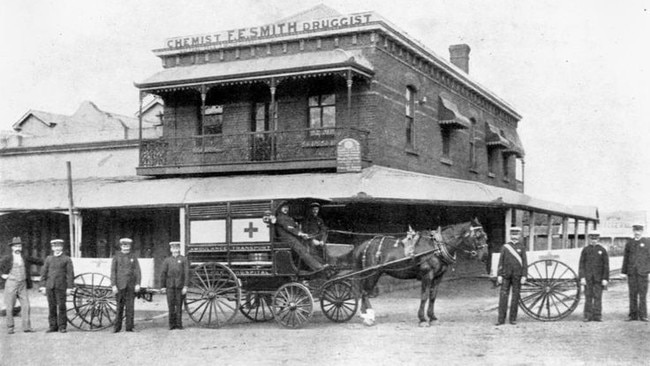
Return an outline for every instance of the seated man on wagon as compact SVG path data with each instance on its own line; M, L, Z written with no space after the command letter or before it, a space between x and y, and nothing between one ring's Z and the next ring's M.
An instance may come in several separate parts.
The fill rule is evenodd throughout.
M301 231L295 220L288 214L289 210L288 202L284 201L278 205L276 213L276 220L275 224L277 237L282 241L288 244L291 248L311 270L313 274L320 272L328 268L328 264L324 265L309 253L309 249L305 242L309 235Z
M324 261L324 247L327 237L327 228L323 219L319 216L320 204L316 202L310 204L309 212L302 224L302 231L308 235L308 244L310 249L310 253L319 259Z

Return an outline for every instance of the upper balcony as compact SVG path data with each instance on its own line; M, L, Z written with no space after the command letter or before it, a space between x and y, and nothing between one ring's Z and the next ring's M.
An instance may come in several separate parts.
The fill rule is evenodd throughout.
M316 170L341 170L341 165L348 166L351 161L358 160L364 165L369 165L368 131L355 128L321 128L293 130L254 132L197 136L182 138L162 138L154 140L143 140L140 149L140 162L136 172L141 175L163 176L167 175L280 171Z

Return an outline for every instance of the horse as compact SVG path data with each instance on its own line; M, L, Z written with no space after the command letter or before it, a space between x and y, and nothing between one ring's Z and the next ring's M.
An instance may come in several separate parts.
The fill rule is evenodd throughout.
M418 313L420 327L429 327L437 318L434 313L434 306L438 287L449 266L455 262L456 252L461 251L485 262L488 256L487 243L487 236L478 220L451 225L437 231L428 231L416 232L409 228L407 236L401 240L390 236L377 236L364 242L353 251L353 262L356 270L360 271L374 266L378 269L359 279L359 285L361 292L361 315L366 325L375 325L375 315L368 298L373 291L380 277L384 274L400 279L417 279L421 281L421 301ZM426 313L429 320L425 319L425 309L427 300L429 304ZM433 250L432 253L414 257L419 253L427 252ZM399 260L406 257L413 257L413 260Z

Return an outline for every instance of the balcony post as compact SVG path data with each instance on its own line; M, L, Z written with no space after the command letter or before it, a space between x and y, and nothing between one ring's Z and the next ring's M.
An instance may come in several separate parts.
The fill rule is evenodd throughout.
M201 117L201 149L202 147L201 161L203 164L205 157L205 103L207 91L206 89L207 89L205 84L203 84L200 91L201 95L201 114L200 119Z
M276 138L275 134L278 128L277 123L277 118L275 97L276 91L276 82L275 78L271 78L270 85L271 102L270 103L269 110L271 121L272 128L271 137L271 159L275 161L276 151L276 146L275 142Z
M352 127L351 114L351 105L352 87L353 83L352 76L352 72L348 69L346 78L347 84L347 113L348 125Z
M143 104L144 92L140 91L139 94L139 109L138 118L139 132L138 136L139 154L139 163L141 167L143 164L142 157L143 151L143 147L142 136L143 138L142 128L143 124L142 123L142 116Z

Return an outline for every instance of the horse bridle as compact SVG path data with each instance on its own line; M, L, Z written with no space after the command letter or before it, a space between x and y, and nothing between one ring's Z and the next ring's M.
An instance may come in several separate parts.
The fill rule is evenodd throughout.
M476 240L473 243L473 250L469 250L458 247L454 247L457 251L459 250L473 257L477 256L479 251L486 247L487 247L487 243L482 245L476 246ZM465 237L469 237L476 238L477 236L476 232L483 232L483 226L470 226L470 230ZM420 235L430 239L436 242L439 240L438 237L439 235L437 231L429 231L433 235L427 236L429 235ZM450 245L443 242L441 236L440 239L441 244Z

